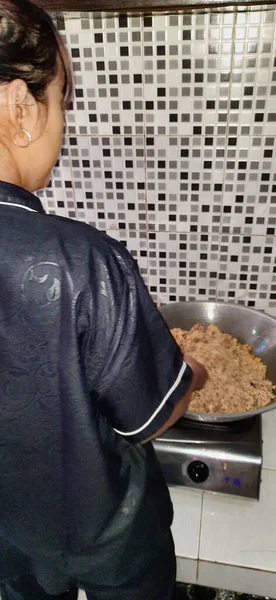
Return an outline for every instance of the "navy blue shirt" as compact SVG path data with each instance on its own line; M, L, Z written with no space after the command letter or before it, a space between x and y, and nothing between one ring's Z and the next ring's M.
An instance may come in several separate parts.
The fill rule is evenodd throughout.
M16 186L0 182L0 582L31 572L48 592L57 594L81 581L117 585L137 573L142 556L152 551L159 536L171 526L172 510L168 492L151 444L140 445L169 419L175 405L186 392L191 382L191 372L150 297L131 256L121 244L85 224L54 216L46 215L38 198Z

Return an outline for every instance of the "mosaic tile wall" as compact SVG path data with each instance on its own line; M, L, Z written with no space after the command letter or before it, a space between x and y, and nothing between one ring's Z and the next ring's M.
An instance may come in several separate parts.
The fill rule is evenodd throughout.
M73 106L67 115L67 128L61 157L53 175L52 186L42 194L48 211L86 221L125 243L136 259L153 297L159 304L175 300L216 299L244 304L276 313L276 141L276 6L262 8L195 11L181 13L144 15L56 14L58 27L68 46L73 62L76 89Z

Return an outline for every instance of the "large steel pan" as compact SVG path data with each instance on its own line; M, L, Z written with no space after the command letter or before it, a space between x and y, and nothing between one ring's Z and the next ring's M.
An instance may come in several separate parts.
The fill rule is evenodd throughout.
M190 329L194 324L199 323L206 325L214 323L219 327L221 331L228 333L237 338L241 343L245 343L250 345L254 354L262 358L263 362L268 366L268 378L276 385L276 319L265 314L251 309L235 305L213 302L180 302L170 304L162 307L160 311L168 325L171 328L177 327L183 329ZM201 413L187 412L184 418L204 422L224 422L245 419L276 408L276 396L275 401L265 407L252 411L240 413L223 414L217 413Z

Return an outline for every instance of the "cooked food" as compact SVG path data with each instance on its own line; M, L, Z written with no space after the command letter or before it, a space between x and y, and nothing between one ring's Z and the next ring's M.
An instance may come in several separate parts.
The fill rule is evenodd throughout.
M205 366L208 372L209 379L202 390L194 392L188 410L199 413L232 413L249 411L266 406L274 399L274 391L275 387L266 377L267 369L261 359L253 355L250 346L241 344L237 339L228 334L221 332L217 326L212 324L207 327L197 324L188 332L177 328L170 330L185 357L188 354Z

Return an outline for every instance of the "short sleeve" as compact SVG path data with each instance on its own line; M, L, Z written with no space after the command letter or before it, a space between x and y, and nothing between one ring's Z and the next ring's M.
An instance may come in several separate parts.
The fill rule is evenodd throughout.
M186 393L192 381L192 372L186 363L165 322L155 306L133 260L126 251L122 252L118 244L107 259L98 264L97 279L94 283L92 292L93 300L91 308L91 329L86 351L86 362L95 365L90 374L90 383L91 391L98 400L100 409L116 432L132 443L139 443L157 432L169 418L175 406Z

